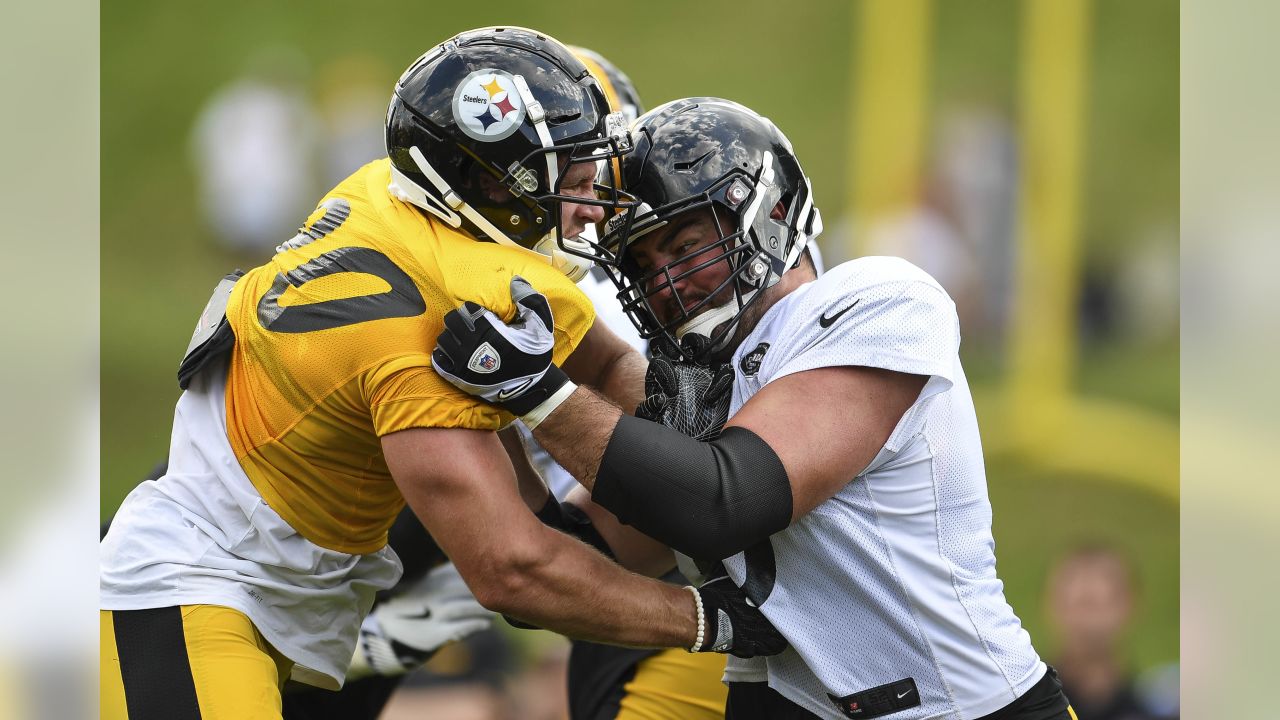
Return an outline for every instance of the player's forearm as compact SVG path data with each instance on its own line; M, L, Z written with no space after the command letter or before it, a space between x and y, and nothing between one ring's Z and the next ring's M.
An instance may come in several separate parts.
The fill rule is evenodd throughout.
M643 647L690 647L697 633L695 606L687 590L628 572L576 539L549 530L540 552L523 555L522 560L506 569L506 580L495 589L491 588L482 600L486 606L547 629L577 638L613 644Z
M591 522L591 526L613 554L614 559L622 566L634 572L651 577L659 577L670 571L676 564L674 555L669 547L632 527L621 524L613 514L593 502L585 488L578 487L570 491L565 503L572 505Z
M644 397L644 382L648 361L644 356L616 335L603 323L597 322L588 332L574 352L567 358L561 368L576 383L593 387L612 402L630 414Z
M729 428L715 441L699 442L663 425L624 415L586 388L579 387L537 426L534 437L591 493L591 498L623 523L664 544L693 558L724 559L786 527L792 518L792 488L785 468L774 450L756 434L742 427Z
M553 457L563 467L589 491L593 488L602 456L612 434L613 429L622 413L619 409L586 387L578 387L568 398L540 423L534 431L534 437Z
M515 425L513 425L500 431L498 435L516 473L517 485L521 498L529 509L536 512L546 501L550 493L545 481L531 461L523 440Z

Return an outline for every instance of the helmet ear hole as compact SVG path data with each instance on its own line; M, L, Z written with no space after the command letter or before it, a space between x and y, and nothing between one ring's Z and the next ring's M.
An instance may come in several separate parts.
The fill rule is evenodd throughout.
M776 203L770 212L770 218L776 221L785 221L787 209L790 204L790 196L785 196Z
M490 203L503 203L512 200L511 192L506 188L495 178L478 165L473 163L472 171L467 175L473 179L473 184Z

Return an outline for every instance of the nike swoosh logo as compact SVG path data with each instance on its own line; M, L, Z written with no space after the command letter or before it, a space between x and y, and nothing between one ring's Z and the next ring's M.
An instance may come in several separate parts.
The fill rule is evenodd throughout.
M820 327L825 329L832 325L837 319L858 304L860 297L848 306L832 315L823 315L819 320Z
M677 162L673 164L673 169L678 172L690 172L713 153L709 150L693 160L681 162Z
M513 388L499 390L496 398L500 401L508 399L517 395L524 391L531 383L532 379L527 379L519 385Z
M897 694L897 699L901 699L912 692L912 691L913 690L909 689L899 694Z

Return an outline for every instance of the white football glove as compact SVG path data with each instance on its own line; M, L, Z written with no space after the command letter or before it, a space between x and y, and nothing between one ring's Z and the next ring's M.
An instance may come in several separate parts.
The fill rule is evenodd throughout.
M384 675L399 675L417 668L448 642L460 640L491 625L494 614L478 603L453 564L449 563L429 571L423 578L397 589L394 596L376 605L362 624L355 654L347 676L349 680L373 674Z

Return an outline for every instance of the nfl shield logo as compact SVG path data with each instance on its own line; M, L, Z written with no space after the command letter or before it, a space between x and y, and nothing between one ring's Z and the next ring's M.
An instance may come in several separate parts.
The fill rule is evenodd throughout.
M488 374L497 370L500 366L500 357L496 350L487 342L476 349L468 363L467 367L474 372L482 374Z

